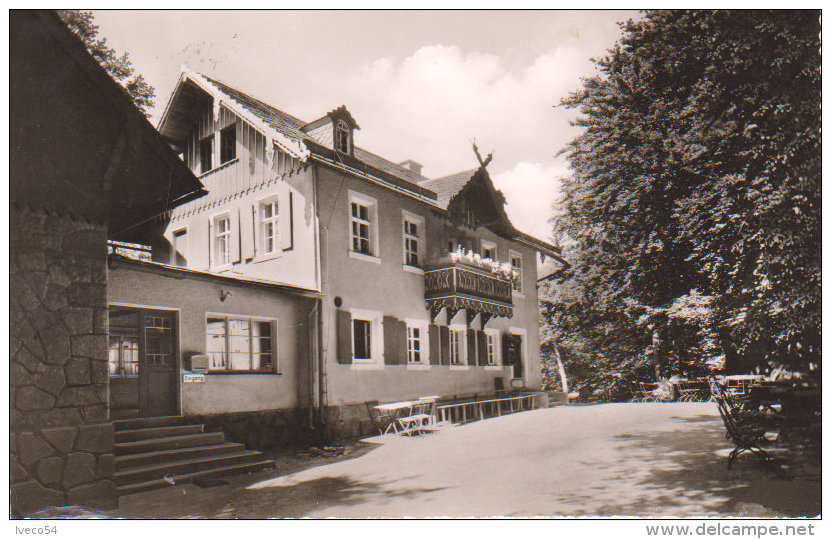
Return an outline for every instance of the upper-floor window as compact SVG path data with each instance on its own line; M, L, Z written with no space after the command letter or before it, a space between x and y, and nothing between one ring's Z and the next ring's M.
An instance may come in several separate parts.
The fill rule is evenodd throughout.
M199 145L200 153L200 159L201 173L205 173L209 171L213 168L213 143L214 137L211 135L201 140Z
M350 213L350 252L361 258L363 254L373 261L378 262L378 240L377 203L375 199L355 192L349 191Z
M352 250L364 254L371 254L370 233L370 225L369 206L358 202L351 202L352 228Z
M523 271L522 258L520 254L512 251L510 255L510 262L513 270L518 274L518 278L514 281L513 285L513 289L515 292L522 293L523 291L522 283Z
M420 217L405 211L403 215L403 248L404 258L403 262L406 266L417 267L421 267L422 262L421 257L423 250L423 239L424 219Z
M262 243L262 250L265 255L273 254L281 250L281 246L279 236L279 206L277 197L260 202L261 233Z
M496 243L483 239L481 242L481 257L493 260L497 260L497 252Z
M177 266L186 267L187 265L187 228L182 228L173 232L173 242L172 264Z
M236 159L236 124L233 124L220 131L220 165Z
M351 131L348 124L343 120L337 120L334 131L334 149L343 153L350 153L350 133Z
M273 350L273 319L260 319L245 317L208 315L206 327L206 349L209 360L209 371L234 371L273 372L275 364Z
M231 223L229 215L225 215L217 216L214 220L214 266L222 266L230 264Z

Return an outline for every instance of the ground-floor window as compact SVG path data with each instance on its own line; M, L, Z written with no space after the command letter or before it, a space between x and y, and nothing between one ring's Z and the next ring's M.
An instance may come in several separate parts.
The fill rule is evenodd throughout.
M422 363L422 328L414 326L407 326L407 356L409 364L418 364Z
M371 349L372 351L371 343L372 333L371 328L372 324L371 320L353 319L353 335L354 359L359 360L368 360L372 358Z
M273 351L273 332L274 320L231 316L208 315L206 328L207 340L206 350L209 357L209 367L211 371L230 371L273 372L275 366Z
M492 366L497 364L497 349L498 345L497 343L498 335L493 333L486 333L486 351L487 365Z

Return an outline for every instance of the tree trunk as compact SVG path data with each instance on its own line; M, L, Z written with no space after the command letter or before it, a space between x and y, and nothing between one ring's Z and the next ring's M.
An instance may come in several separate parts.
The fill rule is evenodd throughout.
M656 383L661 380L660 348L661 342L659 328L654 328L652 336L653 359L653 363L655 378Z
M569 391L567 379L566 374L557 345L554 343L554 354L557 364L562 387L562 391L567 395Z

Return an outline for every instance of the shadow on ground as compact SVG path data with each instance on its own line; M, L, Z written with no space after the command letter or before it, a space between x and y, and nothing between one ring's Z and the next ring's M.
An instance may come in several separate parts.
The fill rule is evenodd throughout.
M391 489L380 483L358 481L345 476L335 476L312 479L288 486L265 486L239 493L231 503L218 517L223 518L262 518L262 514L269 514L279 518L294 518L303 517L314 511L323 510L330 507L346 507L363 503L380 497L386 500L397 498L416 499L422 495L441 490L444 488Z
M709 414L690 417L676 417L675 421L691 424L675 431L655 431L615 435L614 439L624 444L625 451L642 462L635 479L636 490L645 494L624 497L625 502L608 504L598 507L598 513L604 515L655 515L655 507L677 508L681 515L694 508L693 512L714 513L726 515L812 517L820 513L821 482L808 477L804 470L805 460L791 453L788 460L795 475L792 479L782 479L769 467L748 453L740 455L729 472L726 467L727 455L733 445L725 438L725 431L722 423ZM631 470L614 470L614 479L633 479ZM811 462L809 466L819 466L819 462Z

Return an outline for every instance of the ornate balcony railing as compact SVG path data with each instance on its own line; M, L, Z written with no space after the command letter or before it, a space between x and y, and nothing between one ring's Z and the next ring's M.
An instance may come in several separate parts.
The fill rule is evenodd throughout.
M513 308L512 299L512 285L509 280L488 271L459 262L453 262L448 257L428 264L425 270L425 300L434 320L443 307L447 309L450 319L461 309L466 309L469 323L477 314L481 314L483 325L492 316L511 317Z

